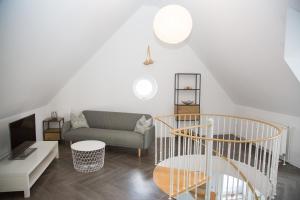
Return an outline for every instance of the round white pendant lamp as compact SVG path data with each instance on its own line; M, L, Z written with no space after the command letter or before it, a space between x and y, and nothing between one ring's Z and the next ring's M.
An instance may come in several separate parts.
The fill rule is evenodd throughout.
M159 10L154 19L153 26L155 35L162 41L169 44L177 44L184 41L186 39L187 39L191 32L192 28L192 18L188 10L183 7L179 5L167 5Z

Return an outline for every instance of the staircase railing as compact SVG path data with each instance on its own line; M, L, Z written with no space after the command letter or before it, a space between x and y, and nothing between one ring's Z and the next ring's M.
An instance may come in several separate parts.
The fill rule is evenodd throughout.
M164 167L168 169L168 176L164 188L168 187L168 189L162 189L168 194L170 198L180 199L180 195L193 195L193 199L254 199L273 198L276 194L277 175L280 145L281 129L275 125L264 121L234 116L207 114L180 114L165 116L155 118L156 135L155 144L155 163L158 168ZM156 170L154 174L157 185L161 187L159 170ZM197 192L205 186L205 194Z

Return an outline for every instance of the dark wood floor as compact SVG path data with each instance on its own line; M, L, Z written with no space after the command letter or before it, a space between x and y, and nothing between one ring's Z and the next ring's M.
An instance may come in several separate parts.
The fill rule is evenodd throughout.
M104 168L97 172L88 174L84 174L76 172L73 167L70 149L68 145L60 144L60 159L54 161L36 183L31 190L31 199L34 200L93 200L166 200L169 198L155 186L152 180L152 174L154 167L153 146L148 153L144 153L142 158L138 160L135 150L110 147L106 149L106 155ZM293 200L300 199L300 169L287 164L287 166L280 166L279 170L278 185L278 195L276 199L289 200ZM10 193L0 193L0 200L14 200L23 199L23 192L12 192Z

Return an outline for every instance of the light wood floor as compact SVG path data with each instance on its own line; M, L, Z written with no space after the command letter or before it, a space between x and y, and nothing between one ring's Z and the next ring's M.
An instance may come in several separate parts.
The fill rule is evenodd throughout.
M73 167L70 149L68 145L60 144L60 159L53 162L32 188L31 193L31 200L168 200L167 195L160 191L154 183L152 178L154 167L154 146L150 149L148 154L144 152L141 159L138 158L136 150L110 147L106 150L106 155L104 168L97 172L88 174L82 174L75 171ZM300 169L287 164L287 167L279 166L278 187L278 195L276 199L289 200L297 200L300 196ZM0 193L0 200L16 200L23 199L23 192L12 192L10 193Z

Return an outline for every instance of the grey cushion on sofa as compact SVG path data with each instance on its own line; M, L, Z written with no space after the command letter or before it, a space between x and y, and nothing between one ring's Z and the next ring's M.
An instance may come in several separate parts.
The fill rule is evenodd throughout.
M63 127L63 139L69 141L94 140L100 140L104 142L108 145L125 147L136 148L148 149L154 139L155 135L155 130L153 126L143 134L139 133L133 131L135 127L136 123L138 119L145 115L148 120L151 116L150 115L130 113L111 112L101 111L83 111L90 128L70 129L70 122L66 122Z

